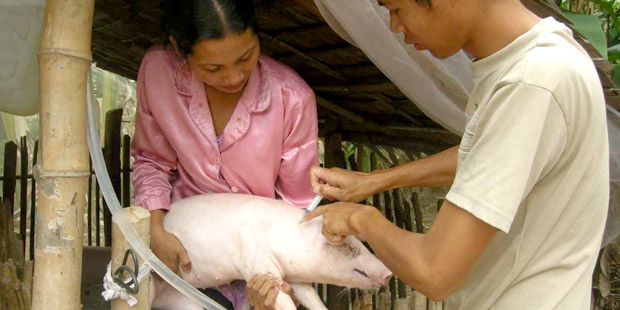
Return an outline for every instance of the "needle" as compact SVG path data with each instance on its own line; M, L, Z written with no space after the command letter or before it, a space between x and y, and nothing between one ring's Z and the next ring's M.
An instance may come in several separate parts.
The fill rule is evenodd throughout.
M312 211L318 206L322 199L322 196L320 195L316 195L305 210L303 214L301 220L300 218L300 223L303 223L303 219L306 215Z

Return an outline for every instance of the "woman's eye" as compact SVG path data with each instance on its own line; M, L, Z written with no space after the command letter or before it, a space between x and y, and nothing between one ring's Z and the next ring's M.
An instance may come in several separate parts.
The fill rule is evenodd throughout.
M205 71L211 73L217 72L219 68L204 68Z

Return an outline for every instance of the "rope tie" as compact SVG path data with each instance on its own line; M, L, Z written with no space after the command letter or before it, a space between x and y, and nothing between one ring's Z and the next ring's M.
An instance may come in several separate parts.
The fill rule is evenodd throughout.
M138 268L136 255L132 250L128 250L125 255L122 265L112 275L111 268L111 261L107 266L107 270L103 280L104 291L102 295L106 301L113 299L119 298L126 301L130 307L132 307L137 304L137 300L133 295L138 294L139 283L141 283L144 278L150 274L151 268L147 263L143 263L143 265ZM134 271L126 265L127 260L129 255L131 255L134 263ZM123 280L122 278L124 271L127 271L129 275L128 279ZM136 271L138 271L138 274L136 278Z

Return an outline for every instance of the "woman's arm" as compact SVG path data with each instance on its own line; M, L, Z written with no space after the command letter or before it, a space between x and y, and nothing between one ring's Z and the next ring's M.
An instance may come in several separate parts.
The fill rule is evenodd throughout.
M137 83L137 90L138 104L136 113L135 130L134 138L131 147L131 153L135 160L132 166L132 179L134 187L134 204L145 208L151 212L150 225L151 248L156 256L162 260L172 271L178 272L180 262L186 272L191 270L191 264L184 248L176 237L164 230L163 223L165 212L169 209L172 186L171 184L176 168L177 154L169 143L149 109L151 103L147 85L158 85L157 76L153 77L149 75L148 58L146 56L141 65Z
M310 202L314 195L311 188L309 179L307 174L311 167L318 166L318 147L317 143L318 135L318 128L315 96L309 88L289 93L286 99L290 101L285 103L287 107L284 121L286 130L282 149L280 169L278 175L275 186L276 194L285 201L298 206L305 206Z
M149 211L159 209L168 209L170 202L170 195L172 188L171 182L176 170L177 156L175 151L171 146L151 111L151 106L161 103L155 89L167 80L160 76L164 71L158 69L162 64L157 61L149 62L149 52L141 62L137 83L137 104L135 124L135 132L131 147L131 154L135 159L132 165L132 180L134 188L134 204L144 207Z

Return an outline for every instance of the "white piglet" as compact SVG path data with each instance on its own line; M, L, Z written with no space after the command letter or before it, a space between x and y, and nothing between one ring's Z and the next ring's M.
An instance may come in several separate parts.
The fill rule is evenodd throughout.
M354 237L348 237L342 245L331 245L321 233L321 217L302 224L299 223L303 210L279 200L240 194L207 194L192 197L173 203L164 220L165 229L176 236L186 249L192 264L191 272L182 274L184 280L193 286L199 288L215 287L239 279L250 280L254 275L269 273L290 283L298 300L309 309L327 309L310 283L325 283L348 287L368 289L386 285L393 274ZM156 309L203 309L162 281L153 276L151 288L152 306ZM292 310L297 309L289 295L281 293L276 296L276 310Z

